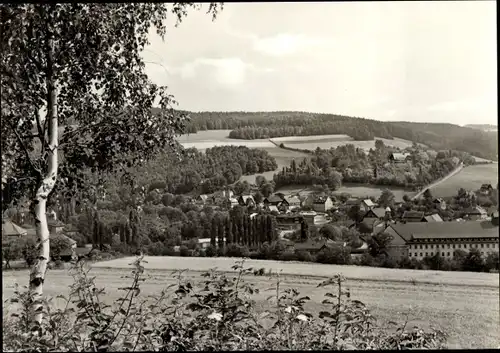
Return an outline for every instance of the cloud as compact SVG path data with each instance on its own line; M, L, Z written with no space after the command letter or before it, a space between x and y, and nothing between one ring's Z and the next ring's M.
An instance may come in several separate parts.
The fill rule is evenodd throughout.
M275 70L271 68L261 68L245 62L239 58L235 57L231 57L229 58L199 58L174 70L184 79L188 80L196 78L197 79L204 75L208 75L211 80L221 86L230 87L241 85L246 81L249 71L256 73L269 73Z
M297 52L320 46L326 42L321 39L308 37L302 34L300 35L294 35L283 33L275 36L264 38L255 39L253 47L256 51L273 56L281 56L293 54Z

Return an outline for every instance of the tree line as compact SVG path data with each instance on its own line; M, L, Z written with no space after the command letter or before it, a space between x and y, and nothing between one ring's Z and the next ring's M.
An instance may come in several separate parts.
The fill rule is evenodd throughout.
M343 182L398 186L408 188L425 185L446 175L458 166L458 159L454 159L455 155L448 151L439 152L436 156L424 151L414 150L410 153L411 163L389 163L389 154L396 149L385 146L381 140L377 140L376 147L367 153L362 149L358 148L351 144L339 146L328 150L318 149L314 150L311 158L305 159L299 163L294 160L290 163L290 167L285 167L275 175L273 179L277 188L291 184L308 185L326 185L333 190L339 188Z

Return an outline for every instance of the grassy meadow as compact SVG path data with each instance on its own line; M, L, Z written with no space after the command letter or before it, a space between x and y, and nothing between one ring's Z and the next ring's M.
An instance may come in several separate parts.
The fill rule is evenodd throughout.
M467 190L476 190L480 188L482 184L487 183L492 184L493 188L497 186L498 180L498 163L493 163L491 164L483 164L465 167L458 173L431 188L432 194L437 197L447 197L456 195L459 188L464 188Z
M314 315L324 309L321 303L323 296L328 290L315 287L325 277L341 273L347 277L346 287L350 289L353 298L363 301L379 320L379 324L385 326L389 321L404 322L408 316L408 328L417 325L425 329L432 326L445 330L449 335L447 348L496 348L500 343L500 327L498 318L499 306L498 274L383 269L346 266L280 262L272 261L247 260L246 267L271 269L275 274L281 269L281 289L293 287L312 299L304 307ZM221 271L231 271L231 267L237 259L215 258L146 257L146 274L150 276L141 286L141 291L144 296L158 293L168 285L176 282L171 274L176 269L189 269L183 276L195 283L201 280L200 272L216 266ZM122 293L117 289L126 285L122 276L129 274L132 258L123 258L94 264L90 274L96 277L97 286L106 287L106 295L104 301L110 304L116 301ZM68 286L73 282L66 270L49 270L44 292L50 296L68 293ZM249 275L245 280L260 289L260 293L254 296L258 310L263 310L270 305L265 298L274 292L267 289L275 284L275 278ZM27 284L29 275L27 270L3 272L3 301L12 296L14 283ZM13 309L5 306L4 310Z
M352 144L367 151L371 148L375 149L375 139L378 139L383 141L385 145L397 147L402 149L412 146L412 142L403 139L395 138L392 140L376 137L374 140L368 141L355 141L350 137L346 135L319 135L317 136L306 136L273 138L272 141L279 144L282 143L287 147L299 149L306 149L313 150L317 148L326 149L335 148L342 145L348 144Z

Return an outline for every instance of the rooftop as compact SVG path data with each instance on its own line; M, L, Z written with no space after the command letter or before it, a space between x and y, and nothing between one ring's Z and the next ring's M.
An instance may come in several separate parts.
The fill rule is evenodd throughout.
M414 239L439 239L462 238L486 238L490 237L497 238L499 237L498 226L493 225L490 221L484 221L480 222L476 221L466 221L464 222L434 222L428 223L426 222L410 223L403 224L401 223L390 225L400 236L407 241Z

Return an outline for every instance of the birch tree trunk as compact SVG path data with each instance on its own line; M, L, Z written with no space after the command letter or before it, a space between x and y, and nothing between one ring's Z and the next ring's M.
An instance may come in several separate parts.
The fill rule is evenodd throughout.
M32 308L33 312L33 319L37 324L41 324L43 317L42 307L43 285L50 255L49 231L47 222L46 207L48 196L53 189L57 180L58 164L58 126L57 103L57 89L52 69L54 46L54 42L53 38L48 38L47 68L47 87L48 91L47 104L48 134L49 138L47 152L47 167L38 186L33 202L36 228L36 234L38 239L39 255L32 267L30 274L30 293L34 300Z

